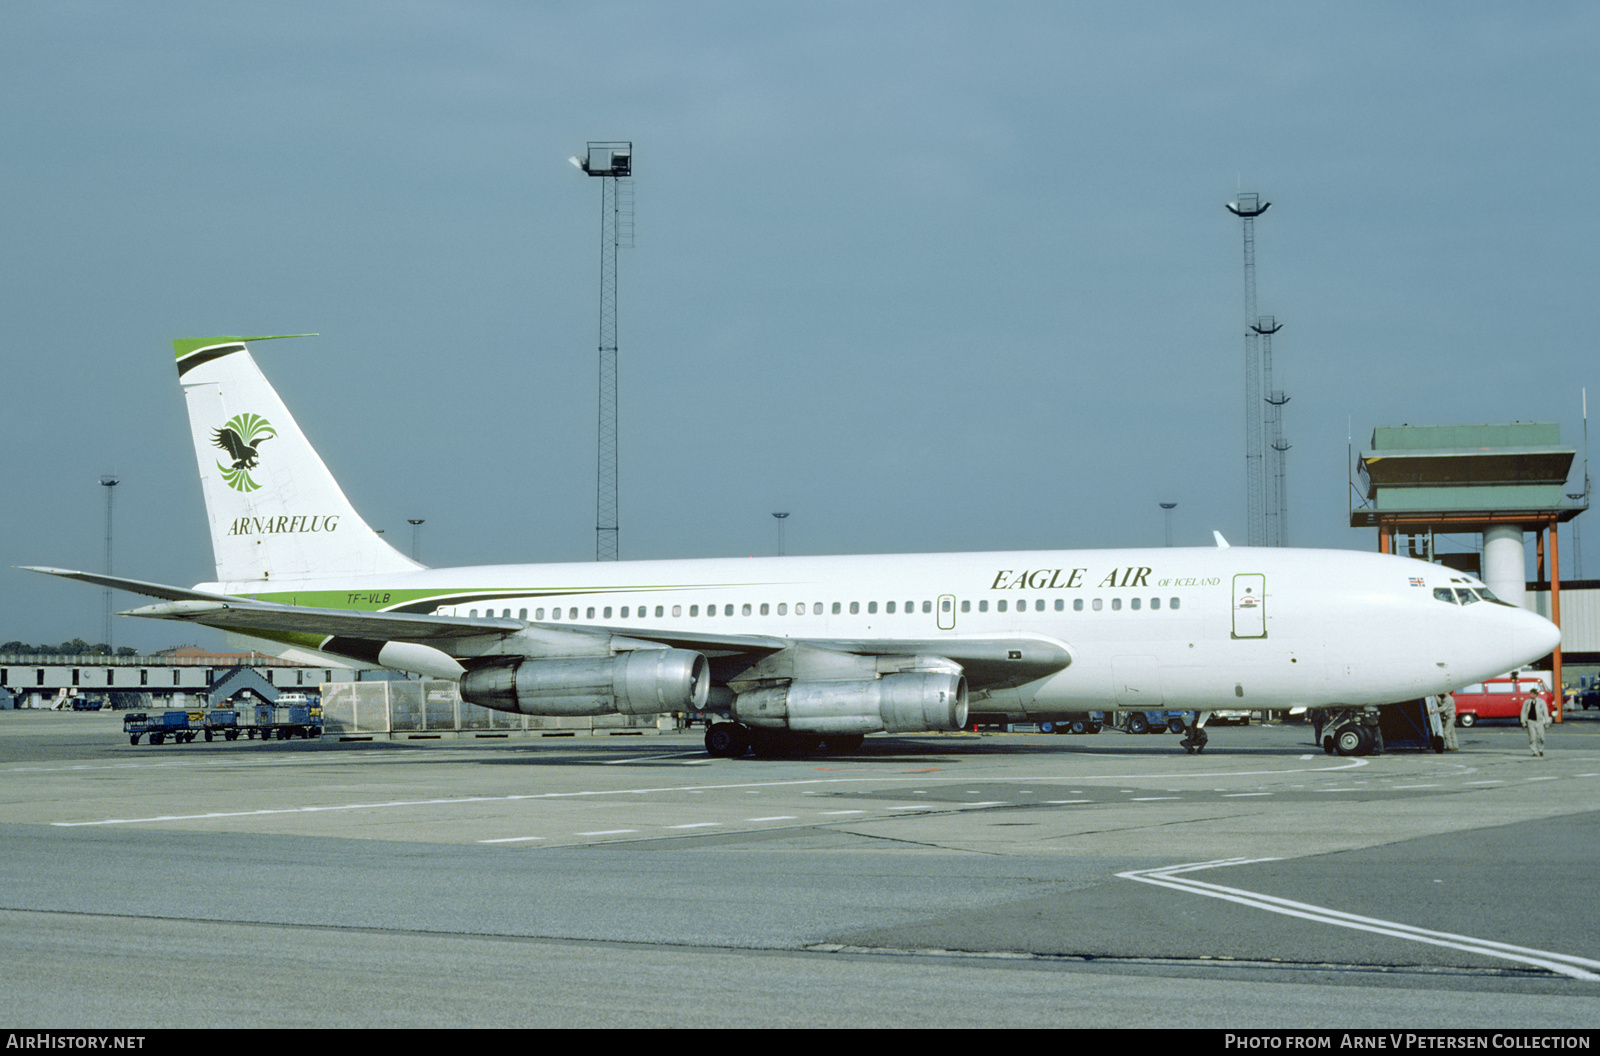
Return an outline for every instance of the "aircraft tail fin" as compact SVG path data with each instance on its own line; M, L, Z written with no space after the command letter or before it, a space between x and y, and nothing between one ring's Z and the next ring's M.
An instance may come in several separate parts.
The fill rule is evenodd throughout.
M422 567L390 546L362 520L249 353L244 342L271 338L212 337L174 340L178 372L185 396L210 525L218 581L280 580L339 574L360 574L412 570Z

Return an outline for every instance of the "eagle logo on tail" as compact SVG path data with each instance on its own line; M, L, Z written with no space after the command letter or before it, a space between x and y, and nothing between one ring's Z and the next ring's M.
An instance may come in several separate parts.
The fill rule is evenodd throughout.
M213 431L213 445L227 453L232 460L231 466L218 462L217 467L225 482L235 490L246 493L258 489L259 485L252 478L249 471L257 467L259 447L266 439L276 438L276 432L265 419L256 414L239 414L228 421L224 426Z

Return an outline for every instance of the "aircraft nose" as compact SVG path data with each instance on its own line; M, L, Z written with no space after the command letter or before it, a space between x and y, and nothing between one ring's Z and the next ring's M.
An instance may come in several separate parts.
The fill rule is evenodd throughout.
M1523 610L1516 613L1518 620L1512 636L1519 653L1527 657L1527 662L1531 662L1551 653L1561 641L1561 630L1551 621L1535 613Z

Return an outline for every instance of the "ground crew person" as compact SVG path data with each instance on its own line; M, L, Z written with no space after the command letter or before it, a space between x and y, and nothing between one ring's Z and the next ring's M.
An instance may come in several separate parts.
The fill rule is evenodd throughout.
M1459 747L1455 731L1456 723L1456 707L1453 693L1447 693L1439 698L1439 716L1442 728L1445 751L1458 751Z
M1541 758L1544 754L1544 730L1549 721L1548 711L1542 696L1536 690L1531 692L1522 707L1520 721L1527 728L1530 741L1530 751L1533 756Z

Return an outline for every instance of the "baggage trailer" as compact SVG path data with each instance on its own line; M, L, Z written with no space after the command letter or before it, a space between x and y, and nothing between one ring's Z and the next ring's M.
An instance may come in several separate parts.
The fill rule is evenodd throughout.
M150 744L159 745L170 739L175 743L186 743L193 740L203 729L204 713L199 711L169 710L157 713L135 712L124 716L124 731L129 737L131 745L138 745L142 736L147 736Z
M142 737L148 737L148 744L188 743L202 736L209 742L219 735L229 742L243 735L246 739L285 740L298 736L308 739L322 735L322 715L320 706L306 701L284 704L262 704L243 708L223 708L190 711L172 710L156 713L135 712L124 716L124 728L131 745L138 745Z
M284 694L276 704L257 704L250 709L253 721L244 727L247 739L259 738L264 741L273 739L284 740L297 736L309 739L322 735L322 712L319 704L314 704L304 697L297 700L286 700L292 695Z

